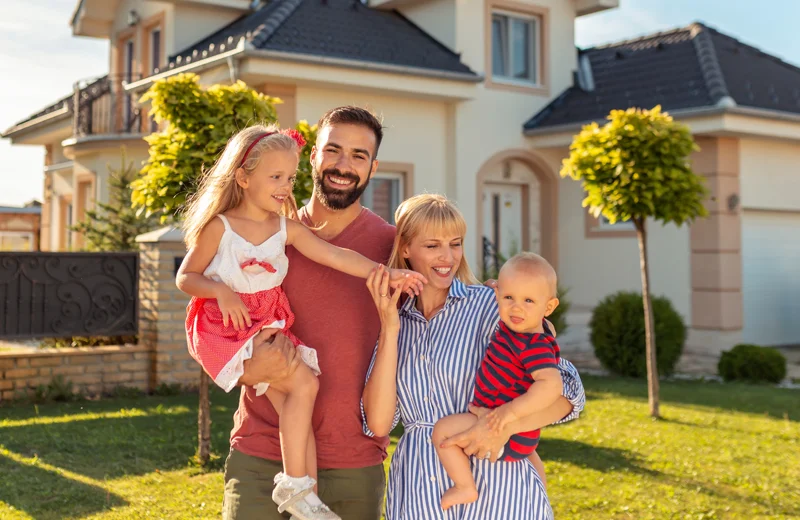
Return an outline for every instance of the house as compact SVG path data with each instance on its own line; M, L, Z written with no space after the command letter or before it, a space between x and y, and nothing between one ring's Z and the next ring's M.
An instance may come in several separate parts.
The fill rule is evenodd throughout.
M0 206L0 252L27 252L39 250L40 220L41 204L35 200L27 203L22 207Z
M147 157L142 136L155 128L135 99L155 80L182 72L196 72L205 84L240 80L283 101L276 109L284 127L302 119L314 121L329 108L345 104L364 105L383 115L387 128L378 170L363 201L389 221L398 202L412 193L440 191L458 202L470 227L464 253L478 270L519 249L540 252L556 266L562 283L570 288L572 333L566 338L575 349L586 348L585 324L594 305L607 294L622 289L640 290L637 244L629 225L592 220L581 206L581 185L557 175L572 137L585 122L602 119L611 108L661 105L690 126L702 148L695 158L695 169L707 176L714 196L711 216L688 227L651 227L650 240L654 293L666 295L691 327L688 350L713 362L721 350L743 339L765 344L800 343L798 312L800 202L797 187L800 131L799 70L701 24L634 41L582 51L574 48L574 19L618 6L619 0L112 0L79 0L72 21L73 34L110 40L109 75L80 85L74 93L5 132L16 143L46 146L42 243L54 251L78 244L81 237L65 232L64 222L78 220L93 200L107 199L106 164L117 158L122 144L132 160Z

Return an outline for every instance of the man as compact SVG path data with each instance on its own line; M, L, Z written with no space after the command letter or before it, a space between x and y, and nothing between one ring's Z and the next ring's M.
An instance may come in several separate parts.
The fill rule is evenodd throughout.
M383 465L389 438L371 438L363 434L360 401L366 375L379 331L379 318L364 281L312 262L290 247L287 251L290 266L283 286L296 316L293 332L317 352L322 372L313 421L319 471L319 498L336 513L346 520L376 520L380 518L385 484ZM314 187L309 204L300 210L301 220L319 236L335 245L355 250L374 261L385 264L390 256L395 234L395 228L360 204L360 199L378 165L377 156L383 133L382 124L369 111L356 107L339 107L328 112L319 120L317 142L311 153ZM270 345L258 342L252 359L245 362L245 373L239 382L244 385L231 436L231 451L226 462L223 517L230 520L282 519L271 499L274 476L282 470L277 414L265 396L256 397L252 385L259 381L276 381L290 373L300 362L288 341L280 333Z

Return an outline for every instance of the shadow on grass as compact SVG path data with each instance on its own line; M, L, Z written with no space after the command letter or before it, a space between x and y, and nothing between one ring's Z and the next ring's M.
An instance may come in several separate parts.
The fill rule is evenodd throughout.
M112 507L124 506L128 503L117 495L110 493L103 488L75 480L48 469L22 463L0 454L0 501L26 513L35 520L41 520L61 518L64 511L70 511L69 518L78 518L100 512Z
M709 407L732 411L773 417L782 419L787 416L793 421L800 421L800 392L766 385L755 385L740 383L728 383L724 384L713 382L689 381L660 381L660 403L678 404ZM627 378L610 377L582 376L589 400L605 398L607 394L617 395L647 401L647 390L646 381Z
M577 441L542 437L538 450L543 459L569 463L584 468L602 472L625 471L655 477L661 476L660 472L644 467L641 458L633 452L616 448L600 447Z
M127 475L142 475L158 470L165 471L187 467L196 450L197 436L197 407L198 399L195 394L169 397L146 397L135 399L50 405L38 415L15 412L13 421L47 417L63 417L56 422L4 425L0 421L0 441L5 448L26 457L37 457L48 464L96 479L115 478ZM217 453L227 453L229 446L229 435L237 402L237 395L212 392L212 450ZM69 419L70 414L108 413L120 410L131 410L131 416ZM51 413L58 409L62 414Z

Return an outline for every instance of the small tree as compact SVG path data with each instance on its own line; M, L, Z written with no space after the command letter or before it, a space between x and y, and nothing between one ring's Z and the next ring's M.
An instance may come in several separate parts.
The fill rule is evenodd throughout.
M149 145L149 158L141 172L141 176L132 183L131 202L141 216L158 216L162 223L175 222L188 197L196 191L198 179L203 169L211 166L234 133L253 124L268 124L276 122L275 104L281 100L259 93L240 81L232 85L215 85L205 89L200 87L197 76L193 74L182 74L156 81L140 101L150 101L152 106L150 113L158 123L167 123L166 128L145 138ZM210 458L210 409L208 375L200 368L198 424L198 462L204 466ZM303 121L296 128L308 141L302 152L294 194L300 201L307 200L311 193L310 152L316 138L316 128Z
M137 251L138 247L135 241L136 237L153 229L158 226L158 219L154 217L145 217L137 215L137 211L131 207L131 197L132 191L130 184L137 176L132 162L128 164L125 151L123 147L119 170L109 165L109 203L96 202L96 209L86 210L84 219L71 229L82 234L85 243L84 247L87 251L100 252Z
M612 223L631 220L636 228L639 246L644 310L650 416L659 417L659 390L655 351L656 343L651 302L647 250L646 220L650 218L665 224L672 222L679 226L707 213L702 203L708 193L700 177L691 170L688 157L697 148L687 127L673 121L671 117L657 106L651 110L633 109L611 111L606 124L601 127L596 123L585 126L572 142L569 157L563 161L561 176L581 180L586 194L583 204L596 217L603 215Z
M167 122L166 129L144 138L149 144L149 157L139 177L133 184L132 203L141 215L159 215L162 223L175 221L187 198L196 191L198 178L204 168L210 168L229 140L236 132L252 124L270 124L276 122L275 104L281 100L256 92L240 80L232 85L215 85L205 89L200 87L197 76L193 74L180 74L155 82L140 101L151 101L150 113L158 123ZM295 192L298 201L307 200L311 187L309 154L316 138L316 126L309 126L307 122L301 121L296 128L308 142L302 151Z

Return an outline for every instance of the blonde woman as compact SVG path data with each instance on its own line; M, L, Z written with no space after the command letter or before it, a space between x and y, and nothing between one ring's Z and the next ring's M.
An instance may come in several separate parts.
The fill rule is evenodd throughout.
M190 353L219 386L230 392L244 375L244 362L252 357L254 337L263 329L280 329L294 344L304 363L285 380L256 384L257 396L265 393L280 416L280 432L284 471L276 476L272 497L281 512L289 512L298 520L340 520L315 494L316 452L311 427L312 414L319 384L316 376L321 372L315 350L303 344L290 330L295 318L281 284L289 268L285 248L290 245L315 262L352 275L366 278L377 263L353 251L335 246L319 238L300 222L285 217L297 214L292 189L304 140L295 130L279 131L276 127L253 126L232 137L217 162L203 178L196 195L188 206L185 223L185 240L189 250L177 274L177 286L192 297L187 310L186 329ZM402 291L420 291L424 277L408 271L390 269L392 286Z
M466 412L473 398L475 375L499 321L498 308L493 290L478 283L463 255L466 224L459 210L443 196L426 194L409 198L396 211L397 233L389 268L415 269L429 280L419 295L409 298L398 308L400 292L391 290L389 276L379 269L366 280L380 314L382 328L363 394L364 433L385 437L401 419L405 428L390 465L386 512L386 520L481 520L489 518L505 518L519 520L543 520L552 518L552 511L542 482L529 459L516 462L492 462L511 434L537 429L554 422L575 419L583 408L585 397L577 370L563 358L557 365L563 379L564 394L554 404L544 410L513 423L499 436L490 440L495 453L477 453L471 464L479 495L475 502L442 510L441 497L452 484L437 456L432 437L435 423L444 416Z

